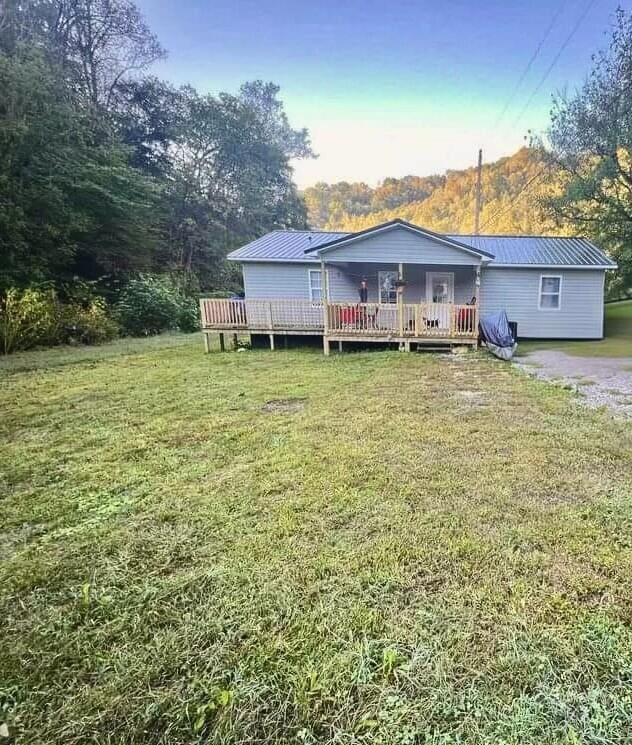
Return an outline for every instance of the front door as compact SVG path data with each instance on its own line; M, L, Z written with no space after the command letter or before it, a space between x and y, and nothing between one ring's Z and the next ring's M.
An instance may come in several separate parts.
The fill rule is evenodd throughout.
M454 274L451 272L428 272L426 275L426 302L439 305L429 306L427 311L428 317L426 322L430 328L441 329L447 329L450 325L450 309L449 304L454 302Z
M426 277L426 301L436 303L454 303L454 272L427 272Z

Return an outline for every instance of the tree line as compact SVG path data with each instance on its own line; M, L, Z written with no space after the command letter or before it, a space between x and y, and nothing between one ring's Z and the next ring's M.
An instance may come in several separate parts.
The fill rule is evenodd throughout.
M275 83L246 81L236 93L204 94L189 86L176 87L148 72L166 52L131 0L5 0L0 9L0 333L4 349L58 341L96 341L106 333L151 333L167 326L195 327L195 294L240 289L240 272L225 261L226 252L274 228L321 228L355 230L397 216L439 231L470 233L473 227L475 169L423 177L387 178L376 189L361 183L318 184L299 195L292 178L292 159L314 157L307 130L291 128ZM594 57L592 71L577 92L555 96L548 134L512 156L484 166L482 232L584 234L596 240L617 259L620 269L610 282L612 294L624 294L632 283L632 15L620 9L616 14L609 48Z
M618 271L608 274L608 291L614 298L632 294L632 13L619 9L615 14L609 46L593 56L592 68L582 85L571 93L562 92L553 96L550 125L544 137L529 137L529 145L511 156L484 165L482 174L483 196L481 233L587 235L618 261ZM476 171L472 168L424 178L409 176L399 179L387 179L375 189L363 183L319 183L302 192L308 211L308 219L314 227L335 230L358 230L398 217L440 232L469 234L473 232Z
M239 285L239 277L223 258L232 248L276 227L306 227L306 210L292 180L291 159L313 156L307 132L290 127L276 84L259 81L245 82L236 94L203 95L191 86L178 87L147 73L151 65L166 54L132 0L5 0L0 12L0 292L49 287L61 298L92 286L101 298L114 301L131 279L149 273L162 276L186 292L225 290Z
M474 216L476 196L476 168L448 171L443 175L423 179L425 188L411 192L409 186L414 177L390 178L374 189L363 183L316 184L303 192L310 223L323 229L355 231L398 217L438 232L469 234L474 231ZM559 227L547 216L535 197L542 195L542 183L535 185L533 189L526 188L545 166L543 154L539 149L525 147L513 155L484 165L482 171L482 190L485 197L481 214L481 224L484 230L493 233L532 233L558 231ZM385 186L391 205L383 198Z

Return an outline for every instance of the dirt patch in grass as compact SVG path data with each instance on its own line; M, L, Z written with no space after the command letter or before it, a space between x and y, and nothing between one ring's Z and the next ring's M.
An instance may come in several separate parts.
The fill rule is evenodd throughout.
M295 413L304 410L307 402L307 398L288 398L286 399L274 399L267 402L262 408L263 411L268 413L285 414Z

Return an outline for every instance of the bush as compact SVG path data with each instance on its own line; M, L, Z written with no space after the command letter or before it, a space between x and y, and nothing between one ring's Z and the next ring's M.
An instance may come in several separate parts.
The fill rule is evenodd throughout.
M108 315L106 304L101 298L96 298L86 307L76 304L61 306L60 342L72 344L99 344L115 338L119 332L118 324Z
M0 342L4 354L8 354L14 351L27 349L40 345L52 345L57 343L60 323L59 304L53 290L28 289L21 291L11 287L0 300Z
M180 308L178 318L178 328L183 332L188 333L192 333L200 330L200 316L199 303L193 298L182 295L180 299Z
M105 302L97 297L91 299L87 305L76 303L62 304L54 291L31 288L21 291L11 287L0 300L0 348L4 354L40 346L51 346L62 343L98 344L113 338L118 334L118 326L108 314Z
M183 331L191 332L199 329L198 308L196 302L175 285L169 277L158 277L145 274L130 280L120 295L115 307L116 318L125 333L138 336L156 334L169 329L179 329Z

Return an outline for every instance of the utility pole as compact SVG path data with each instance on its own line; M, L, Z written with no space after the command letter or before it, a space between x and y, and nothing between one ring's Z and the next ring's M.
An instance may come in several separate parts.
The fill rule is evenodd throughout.
M482 176L482 157L483 151L479 148L478 155L477 177L476 186L475 216L475 226L474 233L478 236L480 225L480 215L482 204L482 192L481 188Z

